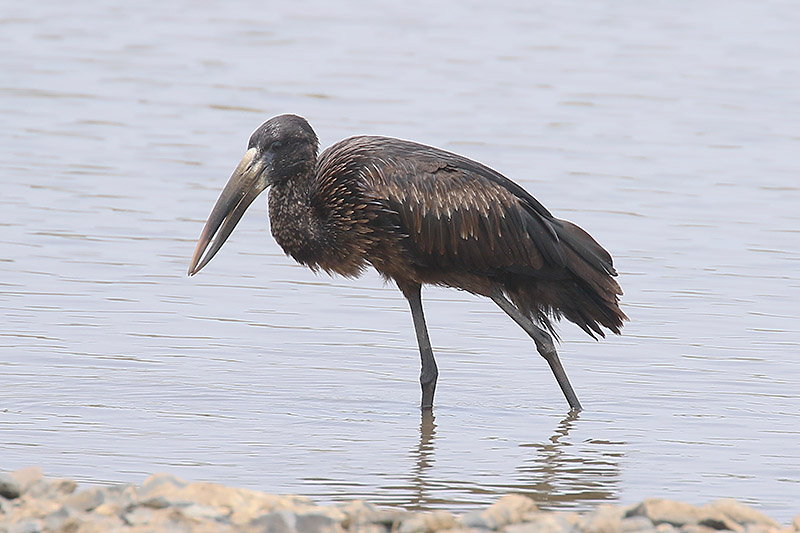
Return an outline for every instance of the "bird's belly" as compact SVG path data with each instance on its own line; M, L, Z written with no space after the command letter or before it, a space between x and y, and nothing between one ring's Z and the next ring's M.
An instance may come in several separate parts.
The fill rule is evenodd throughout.
M496 283L487 277L464 270L452 269L446 270L424 266L401 257L390 261L376 261L371 259L370 261L381 276L388 280L394 280L407 283L413 283L421 285L433 285L463 290L478 295L491 296Z

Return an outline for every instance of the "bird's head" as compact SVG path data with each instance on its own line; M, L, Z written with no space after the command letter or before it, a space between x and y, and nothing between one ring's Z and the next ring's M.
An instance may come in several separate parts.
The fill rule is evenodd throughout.
M200 271L221 248L246 210L260 193L272 185L284 183L296 176L310 173L316 159L318 140L312 128L304 118L294 115L281 115L272 118L263 124L251 135L246 153L234 171L219 197L202 231L189 267L189 275L193 275Z

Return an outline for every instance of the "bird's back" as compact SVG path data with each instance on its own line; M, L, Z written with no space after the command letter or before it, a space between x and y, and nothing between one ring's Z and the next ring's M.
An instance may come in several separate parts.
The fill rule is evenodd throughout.
M487 296L498 285L526 313L552 329L549 319L563 315L591 334L603 334L600 324L618 333L624 316L618 305L619 286L616 282L611 256L587 233L572 223L555 218L544 206L520 186L487 166L450 152L408 141L384 137L360 136L346 139L332 146L320 155L317 165L316 205L336 207L334 190L347 191L348 197L361 196L358 200L338 203L354 217L363 219L362 230L371 244L364 247L364 258L386 277L451 286Z

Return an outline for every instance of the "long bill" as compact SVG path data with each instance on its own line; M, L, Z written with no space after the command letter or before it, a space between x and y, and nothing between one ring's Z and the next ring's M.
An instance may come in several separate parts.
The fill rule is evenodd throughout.
M266 162L257 157L257 151L254 147L247 151L228 181L210 214L197 243L189 268L188 275L193 275L200 271L214 256L220 249L232 232L244 213L257 196L266 189L267 183L262 171Z

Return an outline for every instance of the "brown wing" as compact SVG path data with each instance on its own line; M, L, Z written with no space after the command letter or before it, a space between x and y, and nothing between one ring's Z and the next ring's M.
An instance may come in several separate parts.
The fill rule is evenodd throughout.
M547 267L565 267L566 257L558 236L558 224L546 209L516 184L481 164L448 152L406 141L377 137L359 137L348 141L360 149L359 165L366 188L386 201L388 207L398 214L400 222L415 247L416 254L427 266L478 271L511 268L541 271Z
M616 274L609 254L586 232L572 223L555 218L532 196L518 185L484 165L449 152L407 141L381 137L355 137L338 143L320 156L320 165L341 177L348 175L348 181L362 191L364 199L383 204L385 211L397 226L392 232L408 236L402 240L412 260L421 267L486 275L502 282L517 305L549 327L547 315L558 316L562 313L589 333L601 333L599 323L618 333L624 315L618 307L619 286L613 278Z

